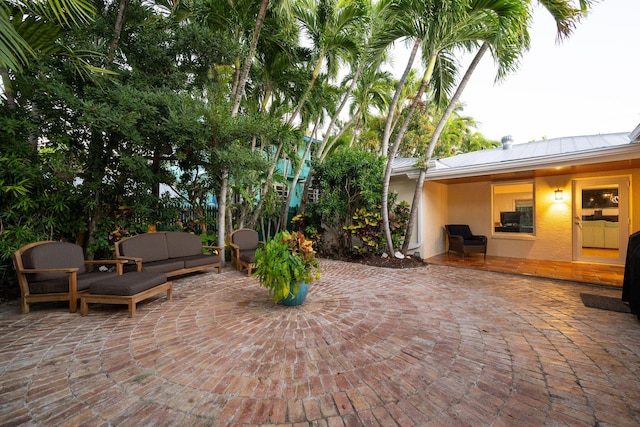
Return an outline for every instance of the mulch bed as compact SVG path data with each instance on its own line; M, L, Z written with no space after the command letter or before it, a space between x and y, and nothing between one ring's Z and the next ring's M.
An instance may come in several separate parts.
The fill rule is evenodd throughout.
M369 266L401 269L412 268L419 268L428 266L418 257L407 256L403 259L387 257L386 258L379 256L368 256L366 257L343 257L335 258L343 261L357 263Z

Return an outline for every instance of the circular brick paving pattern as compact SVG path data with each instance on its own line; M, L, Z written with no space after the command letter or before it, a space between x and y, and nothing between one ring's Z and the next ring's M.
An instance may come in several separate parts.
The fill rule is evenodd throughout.
M312 285L304 305L296 307L276 306L257 280L228 269L223 274L209 273L174 279L174 298L170 303L159 297L139 304L135 319L128 319L124 306L91 305L87 318L65 312L64 308L47 305L35 306L30 314L18 315L17 303L0 306L0 419L5 424L75 425L305 425L334 426L375 425L387 426L466 425L607 425L634 426L640 424L640 323L634 315L585 308L578 295L586 291L615 296L621 291L546 280L436 266L404 270L395 270L322 260L322 279Z

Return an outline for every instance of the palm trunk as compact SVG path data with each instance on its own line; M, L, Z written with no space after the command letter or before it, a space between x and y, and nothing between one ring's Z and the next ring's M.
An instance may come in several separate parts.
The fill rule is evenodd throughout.
M408 246L413 233L414 223L416 218L422 192L422 188L426 175L428 164L440 136L448 119L453 111L460 97L483 56L488 49L489 45L485 42L476 54L460 82L456 91L439 122L435 129L427 150L423 159L424 163L424 167L420 171L419 177L417 182L411 207L407 230L405 234L405 238L402 249L404 253L408 250Z
M234 103L231 114L234 118L238 112L248 75L252 64L261 30L263 25L269 0L262 0L259 12L257 17L256 24L249 52L241 73L238 86L236 89Z
M402 89L411 70L414 61L421 43L421 39L416 39L404 72L399 81L389 109L388 116L385 125L381 147L381 155L386 156L388 149L388 145L392 129L392 124L395 110L400 98Z
M340 104L334 115L331 120L327 128L327 133L330 134L331 130L335 124L341 112L346 105L350 96L357 84L358 79L361 73L365 63L361 60L351 81L351 83ZM323 152L329 140L329 136L324 138L318 151L319 153ZM333 137L333 144L340 137Z
M224 248L225 244L226 211L226 201L227 197L228 181L229 175L227 170L223 170L221 178L220 192L218 200L218 239L217 246ZM220 255L221 262L223 267L226 265L225 252L223 249L219 255Z
M14 90L13 83L10 78L10 76L7 68L0 67L0 80L2 81L2 85L4 89L5 96L7 100L7 105L10 110L13 110L17 108L17 103Z
M312 144L314 139L316 135L319 124L321 118L319 116L314 124L314 128L308 141L305 148L302 158L302 160L297 168L291 183L288 194L281 213L281 221L286 227L289 208L298 181L303 168L305 160L311 149Z
M122 30L124 23L124 17L128 4L128 0L120 0L113 36L110 42L107 60L108 64L112 64L114 60L115 55L119 42L121 35Z
M274 158L273 163L268 173L267 178L261 190L259 200L251 220L248 226L253 227L257 222L259 217L260 217L265 196L268 189L271 184L276 165L281 153L283 147L283 143L280 143L275 154Z
M434 70L438 52L433 52L431 56L420 87L415 97L402 125L397 134L388 157L384 176L382 194L382 211L383 227L390 256L393 257L395 252L393 245L389 221L389 216L388 197L390 180L393 164L393 160L397 153L404 134L409 126L412 117L417 108L421 98L425 90L431 79Z
M312 74L312 77L303 95L299 101L296 108L289 119L287 123L288 125L292 125L293 122L297 117L300 113L304 104L310 93L316 81L321 69L323 55L322 51L316 64L315 68Z

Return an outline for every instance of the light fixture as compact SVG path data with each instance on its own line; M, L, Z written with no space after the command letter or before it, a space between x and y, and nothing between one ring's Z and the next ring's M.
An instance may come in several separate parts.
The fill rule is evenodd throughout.
M558 188L558 189L554 191L555 200L558 201L564 200L563 199L563 190L562 190Z

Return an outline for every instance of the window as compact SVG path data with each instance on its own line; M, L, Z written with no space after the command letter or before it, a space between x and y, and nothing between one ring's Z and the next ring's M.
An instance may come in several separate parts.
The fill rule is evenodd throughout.
M493 184L493 211L494 233L522 233L533 234L535 221L534 196L534 187L532 182L520 182L522 183L499 184Z

